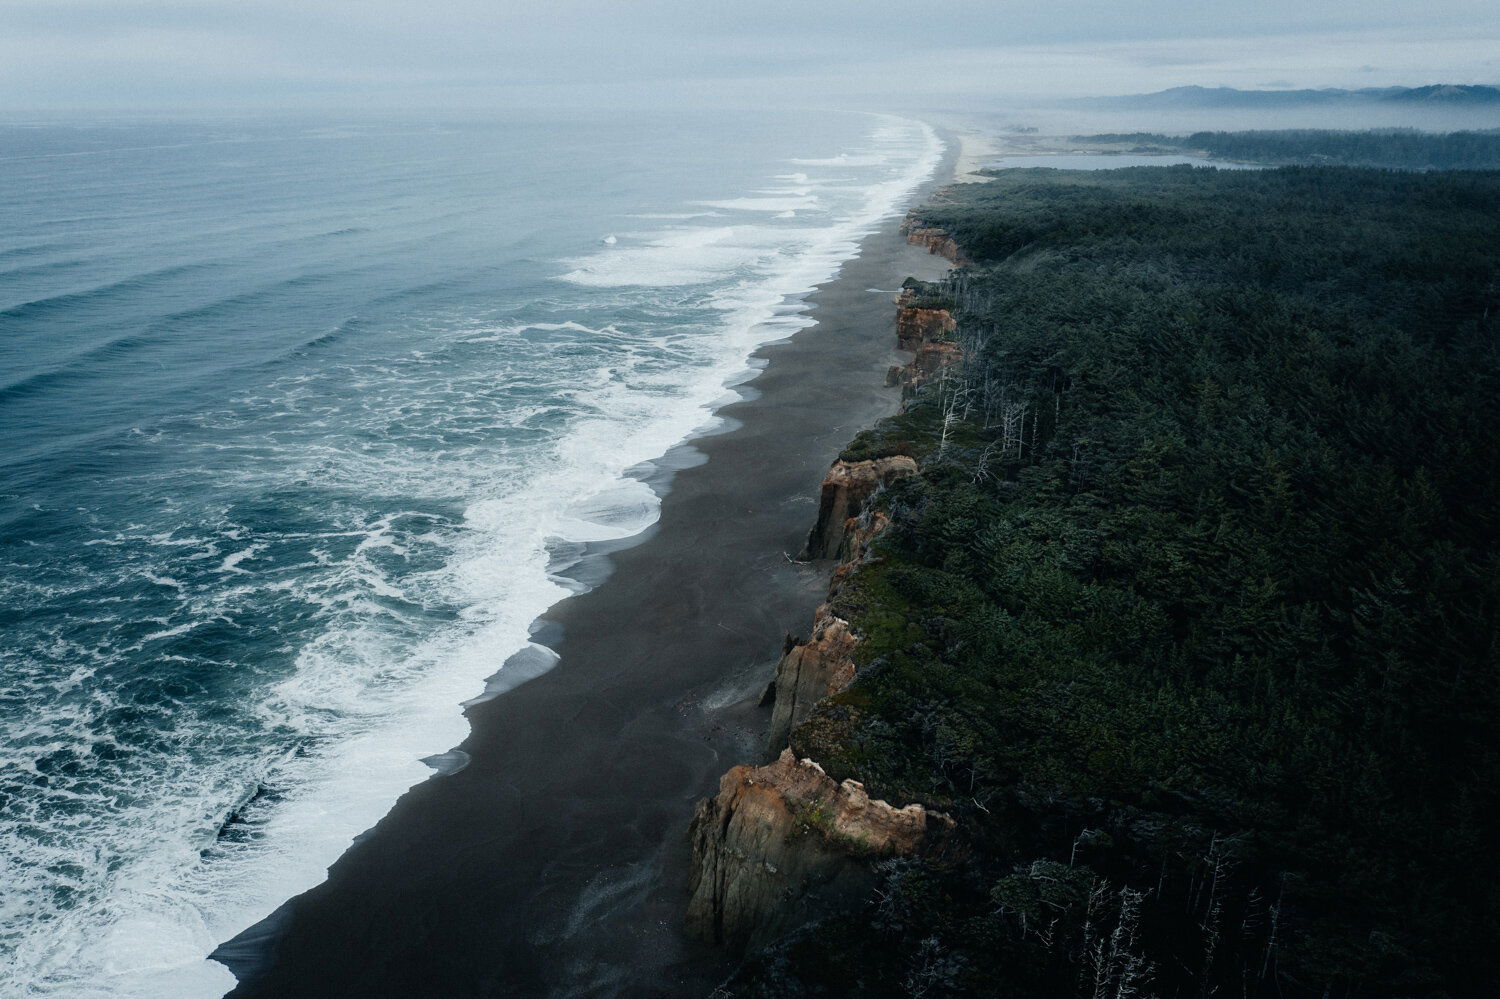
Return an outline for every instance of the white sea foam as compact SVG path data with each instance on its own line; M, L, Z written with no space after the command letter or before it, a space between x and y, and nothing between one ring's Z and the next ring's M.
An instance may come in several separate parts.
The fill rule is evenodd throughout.
M594 369L580 366L569 408L541 405L496 414L485 392L496 378L524 379L526 369L476 370L465 379L405 388L399 367L352 375L374 420L411 420L426 407L445 416L429 432L455 435L446 480L434 481L432 463L407 457L372 423L365 445L311 444L285 454L277 475L331 489L432 499L325 535L286 534L307 549L307 568L275 575L258 568L270 549L233 523L216 536L162 534L152 543L219 569L226 586L206 596L153 569L153 582L182 592L182 611L138 640L153 643L185 632L193 622L226 619L241 605L288 596L340 623L301 647L293 670L250 710L268 730L307 734L300 750L262 761L259 773L227 765L157 788L140 807L151 809L153 846L113 873L107 897L57 914L48 932L17 952L28 971L26 996L174 998L218 996L234 983L223 967L204 958L215 945L270 913L281 901L318 883L355 836L374 825L403 791L433 773L424 761L463 741L468 726L457 707L550 665L549 651L532 643L531 625L551 606L580 588L559 573L558 551L634 537L657 520L660 499L646 484L646 470L676 444L715 428L714 410L737 396L729 389L755 375L751 352L810 325L805 296L835 275L866 235L933 172L942 150L935 133L920 123L880 117L867 148L832 158L793 161L797 172L775 177L796 190L714 201L715 212L656 213L663 221L690 224L639 235L565 263L561 281L587 288L685 296L707 319L642 335L606 323L550 322L467 326L442 347L508 357L535 343L560 363L587 365L602 343L614 346ZM223 813L205 810L205 786L249 802L259 785L279 789L279 800L258 809L252 837L214 843ZM260 404L277 414L300 412L311 426L336 415L314 381L296 375ZM486 427L554 427L561 428L524 464L486 455ZM436 567L397 579L384 560L407 560L413 549L440 552ZM428 605L458 608L453 624L433 629L405 625ZM468 496L460 525L443 523L429 507L452 494ZM518 649L530 655L511 677L494 669ZM762 220L724 226L725 212L758 214ZM37 731L37 755L62 730ZM92 669L88 650L76 649L80 671ZM122 805L114 818L129 824L132 812ZM869 168L862 187L848 174ZM819 177L822 167L838 168L838 178Z
M844 154L826 158L797 158L790 161L795 164L806 166L828 166L851 167L878 166L886 162L885 157L881 154L877 153L868 155Z
M598 287L633 285L660 287L694 285L720 281L739 270L763 264L782 251L788 240L797 234L751 225L672 229L645 236L639 245L611 247L611 251L565 261L576 266L563 277L573 283Z
M722 213L711 211L700 211L696 212L663 212L641 213L629 213L626 217L655 220L686 220L705 217L718 217Z
M817 207L820 203L818 198L809 194L789 192L777 196L761 197L745 197L703 203L711 207L734 211L781 212L789 210L810 209Z

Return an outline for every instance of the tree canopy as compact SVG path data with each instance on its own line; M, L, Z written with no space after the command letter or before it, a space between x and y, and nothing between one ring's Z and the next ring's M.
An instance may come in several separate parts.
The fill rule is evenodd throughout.
M730 991L740 995L1451 996L1479 994L1500 979L1500 884L1492 817L1500 813L1500 673L1496 661L1500 523L1500 173L1420 174L1332 168L1237 171L1176 167L1087 172L1004 170L990 184L957 186L919 214L955 237L971 264L931 294L954 302L967 364L854 445L851 454L912 452L924 470L882 494L893 523L837 600L862 635L858 679L793 732L793 749L894 803L919 801L954 815L960 833L927 856L884 863L880 889L861 913L805 930L791 945L748 962Z

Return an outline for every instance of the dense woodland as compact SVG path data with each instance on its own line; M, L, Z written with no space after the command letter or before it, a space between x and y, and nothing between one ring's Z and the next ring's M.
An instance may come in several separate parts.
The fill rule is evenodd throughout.
M919 858L879 861L880 885L861 912L803 930L792 943L750 959L726 991L737 996L1482 996L1500 979L1500 876L1496 856L1500 787L1500 673L1496 659L1500 493L1500 173L1395 173L1325 167L1235 172L1176 167L1090 172L1007 170L989 184L959 186L920 214L955 237L972 263L926 295L952 301L969 362L895 418L855 440L846 457L916 454L924 471L882 494L894 522L837 602L864 635L857 681L793 732L793 749L894 803L920 801L954 816L958 831Z
M1114 133L1074 137L1074 142L1118 146L1135 153L1199 153L1223 160L1257 163L1315 165L1340 165L1405 169L1500 169L1500 130L1472 131L1432 134L1407 128L1361 131L1307 130L1269 130L1230 132L1200 132L1181 137L1149 133Z

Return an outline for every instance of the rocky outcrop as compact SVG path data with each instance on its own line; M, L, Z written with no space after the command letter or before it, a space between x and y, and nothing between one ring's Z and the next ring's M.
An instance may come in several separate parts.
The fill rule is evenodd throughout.
M847 538L870 498L879 488L902 477L917 473L918 467L914 459L903 454L875 459L852 462L841 460L834 463L821 486L818 518L809 536L803 556L810 559L833 558L848 555Z
M876 536L889 526L890 520L884 511L865 509L858 517L846 522L845 542L846 558L833 572L830 582L830 594L835 594L844 581L856 570L865 558L870 544Z
M766 698L773 706L768 738L770 752L776 753L787 746L791 731L809 715L818 702L847 688L856 676L855 650L860 639L835 609L835 599L841 586L865 559L870 544L891 522L883 511L865 509L857 516L846 521L843 545L845 559L831 575L829 601L816 610L811 638L804 640L789 635Z
M946 258L956 266L960 266L965 263L955 242L948 233L940 228L928 225L920 219L909 215L903 224L902 229L908 243L924 247L931 253Z
M691 827L693 857L688 914L688 930L701 939L738 948L756 948L810 919L861 902L873 883L868 861L873 857L909 854L921 848L926 840L953 826L952 819L914 803L898 809L881 800L872 800L860 783L848 779L838 784L811 760L797 760L788 749L775 761L762 767L736 766L723 775L717 796L702 800Z
M789 638L788 647L778 664L773 685L774 693L773 710L768 739L772 753L786 747L792 728L805 719L819 701L843 690L854 680L856 670L853 654L858 642L847 621L835 614L829 604L823 604L816 612L811 639L799 643Z
M870 508L871 496L890 483L919 471L915 459L897 453L862 461L835 461L821 485L818 517L801 557L841 559L831 578L829 601L817 609L810 639L789 638L766 696L773 704L768 743L777 760L761 767L736 766L722 777L717 795L701 801L691 827L692 859L688 928L699 939L741 950L761 947L792 929L865 901L873 885L872 858L928 850L935 836L953 828L952 819L913 803L900 808L870 797L858 781L834 782L813 760L798 760L788 745L792 731L812 716L817 705L847 689L857 677L855 654L861 639L838 609L840 588L866 559L870 542L890 524L886 512ZM904 400L963 358L961 349L951 338L957 324L934 286L909 280L897 301L898 345L916 353L911 362L892 368L887 384L902 386ZM907 239L960 264L957 250L946 234L908 219Z
M921 345L912 361L904 365L894 365L890 367L886 380L887 386L901 386L903 404L913 398L921 387L931 381L940 379L946 370L959 364L963 358L963 353L958 344L948 341L942 341Z
M956 331L956 322L949 309L916 307L903 304L898 300L897 329L898 348L904 350L916 350L923 345L935 341L946 339L945 335Z
M897 298L897 349L914 351L915 357L905 365L894 365L889 368L886 379L887 386L899 386L902 390L903 405L917 394L922 385L941 377L947 369L958 364L963 358L962 348L952 339L957 330L956 319L948 308L935 307L930 296L922 297L922 286L909 283Z

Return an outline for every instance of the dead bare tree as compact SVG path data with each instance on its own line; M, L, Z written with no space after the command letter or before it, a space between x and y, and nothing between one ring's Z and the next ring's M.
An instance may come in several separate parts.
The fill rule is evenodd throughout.
M1107 881L1097 879L1090 893L1084 931L1084 948L1086 967L1092 978L1087 984L1090 999L1131 999L1139 994L1150 978L1152 966L1137 949L1137 936L1141 906L1146 893L1122 886L1111 901L1108 897ZM1100 917L1110 906L1112 900L1115 908L1113 929L1106 938L1099 923Z
M953 378L945 369L939 384L939 395L942 419L938 453L939 461L945 456L949 443L952 430L955 426L967 418L971 405L970 400L972 393L966 379Z
M1008 452L1014 447L1019 457L1024 446L1025 424L1028 406L1025 400L1004 402L1000 409L1001 448L1003 452Z

